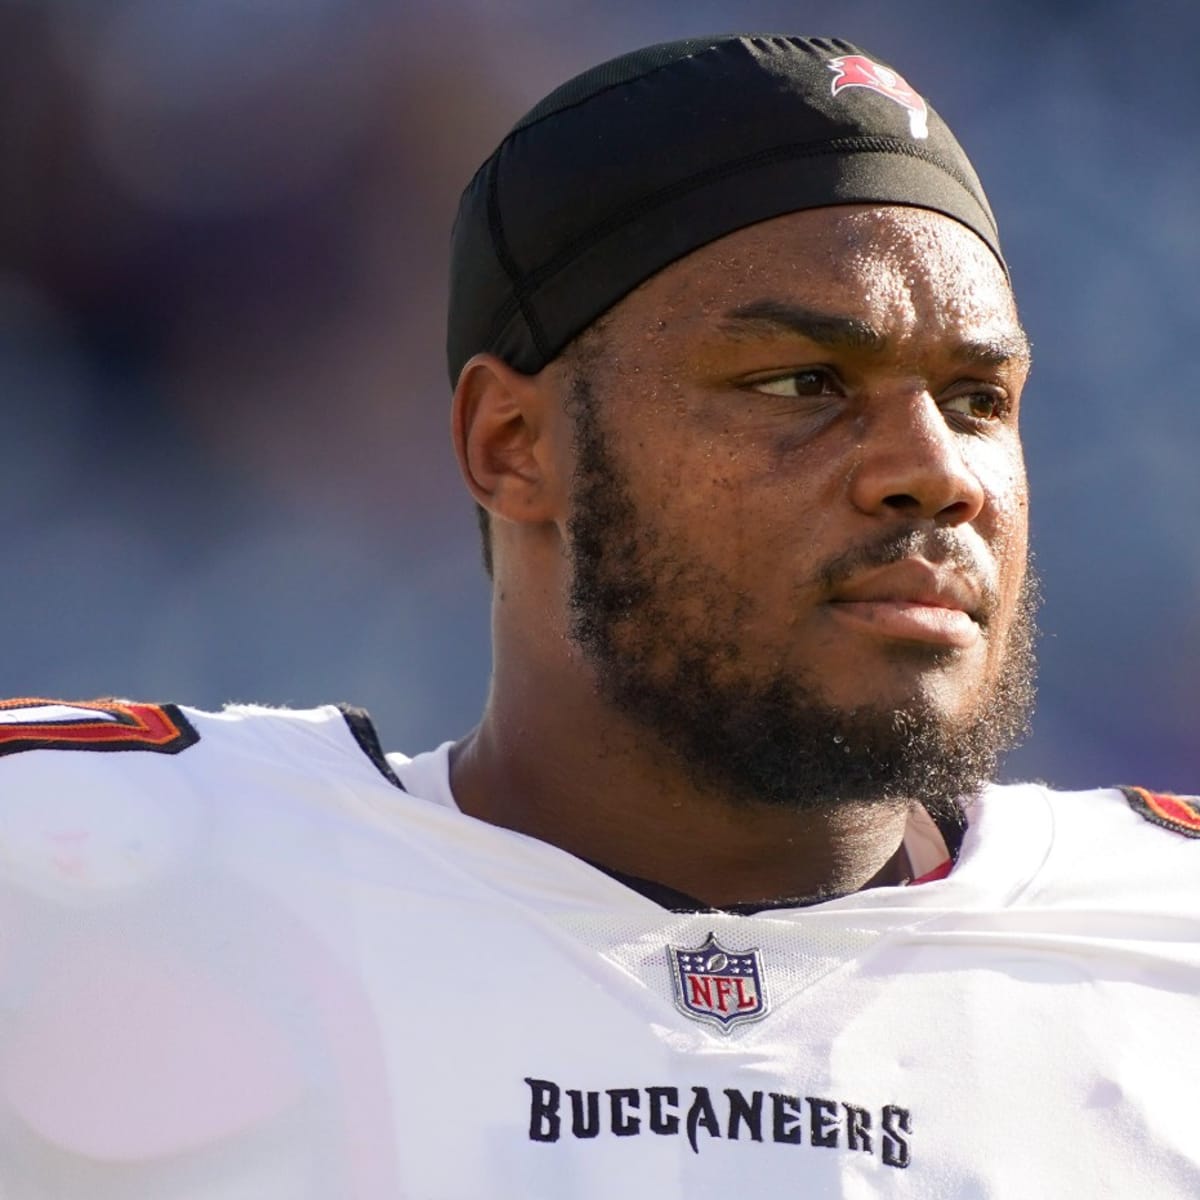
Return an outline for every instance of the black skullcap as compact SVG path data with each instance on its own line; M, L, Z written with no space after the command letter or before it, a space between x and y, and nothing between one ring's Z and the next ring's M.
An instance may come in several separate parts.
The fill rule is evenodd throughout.
M632 289L676 259L739 228L795 210L874 201L938 210L964 224L984 240L1003 265L995 223L975 171L945 124L895 71L844 40L782 36L732 35L655 45L599 65L559 87L516 124L464 190L453 234L447 349L452 385L471 354L488 350L526 374L536 373L560 353L567 343Z

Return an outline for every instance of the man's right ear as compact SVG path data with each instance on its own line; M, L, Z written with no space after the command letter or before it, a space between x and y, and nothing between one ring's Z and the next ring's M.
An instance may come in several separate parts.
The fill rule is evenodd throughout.
M452 410L452 436L462 476L475 501L493 516L516 523L538 523L555 520L554 462L547 434L551 406L557 403L555 394L542 375L531 376L520 373L494 355L482 353L472 357L462 368L455 391Z

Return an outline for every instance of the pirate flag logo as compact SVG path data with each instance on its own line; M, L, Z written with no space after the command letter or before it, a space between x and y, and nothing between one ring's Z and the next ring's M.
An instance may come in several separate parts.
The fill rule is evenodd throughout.
M861 55L848 55L832 59L826 64L837 74L832 83L832 95L836 96L847 87L864 87L888 98L908 111L911 137L925 140L928 136L928 110L925 100L896 72Z

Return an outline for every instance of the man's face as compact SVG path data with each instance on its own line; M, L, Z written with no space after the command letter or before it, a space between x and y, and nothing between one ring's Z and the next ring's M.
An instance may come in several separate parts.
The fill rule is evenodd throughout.
M575 352L575 479L570 524L573 638L594 668L601 692L722 791L744 800L803 805L844 798L956 792L972 786L1022 726L1031 696L1031 587L1026 583L1027 493L1016 415L1029 360L1008 284L998 263L974 234L947 217L914 208L853 206L799 212L738 231L668 267L621 302Z

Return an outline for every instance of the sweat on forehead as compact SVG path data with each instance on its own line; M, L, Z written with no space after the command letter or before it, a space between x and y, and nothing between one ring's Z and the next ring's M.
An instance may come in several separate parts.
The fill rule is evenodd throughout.
M728 342L766 346L797 337L841 351L882 356L926 351L992 367L1029 360L1029 350L1006 274L983 242L963 225L938 213L905 205L827 207L791 213L736 231L694 251L639 284L563 352L564 359L603 329L608 367L622 360L639 361L636 347L646 347L655 355L710 364L719 371ZM631 358L621 347L634 348Z
M631 290L675 260L735 230L797 210L848 204L900 204L939 211L975 231L1002 265L995 222L974 170L945 124L896 71L849 43L838 39L758 35L734 35L669 43L640 50L594 68L558 88L515 125L464 190L452 238L447 354L452 384L471 354L490 351L524 373L537 373L583 330Z
M882 291L932 289L952 303L1003 309L1013 305L1007 276L984 242L960 223L928 210L894 204L829 206L786 214L732 232L693 251L643 281L610 310L615 313L634 296L653 293L658 304L676 303L692 310L722 308L727 297L762 288L806 291L838 285L869 303Z

